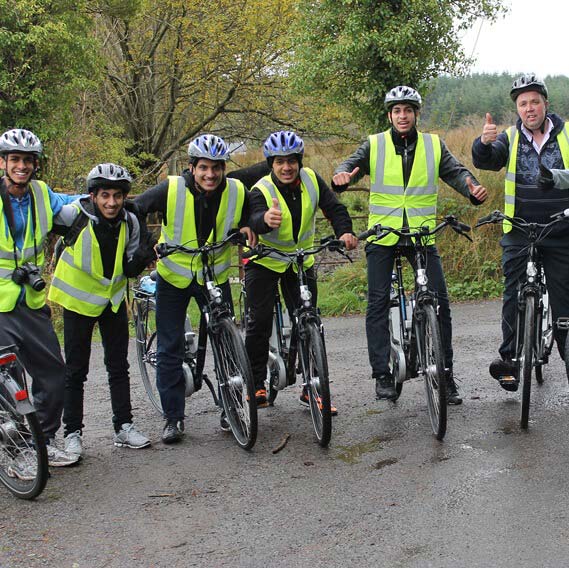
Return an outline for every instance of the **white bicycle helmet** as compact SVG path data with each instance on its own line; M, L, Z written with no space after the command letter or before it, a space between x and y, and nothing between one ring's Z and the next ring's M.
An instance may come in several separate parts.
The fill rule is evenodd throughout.
M511 88L510 93L511 98L515 102L517 98L521 93L529 91L535 91L543 95L546 100L548 99L548 90L543 80L533 73L529 73L523 75L514 81Z
M384 100L384 106L389 112L394 105L402 103L407 103L414 107L415 109L420 110L422 103L421 95L413 88L406 86L396 86L387 93Z
M13 129L5 132L0 136L0 154L5 155L11 152L16 152L29 153L33 154L37 157L41 155L43 149L42 144L38 137L30 131L22 129Z
M121 189L125 195L130 191L131 187L132 178L127 170L121 166L111 163L102 163L94 167L89 173L87 177L87 187L89 192L94 192L100 189Z
M228 161L230 157L229 148L225 141L220 137L210 134L204 134L191 141L188 148L188 152L190 159L194 162L201 158L202 158L214 161Z

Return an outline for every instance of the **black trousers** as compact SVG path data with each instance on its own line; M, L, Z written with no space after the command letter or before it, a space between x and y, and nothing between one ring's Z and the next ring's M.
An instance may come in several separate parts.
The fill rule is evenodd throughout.
M98 322L104 351L104 362L108 375L114 428L117 432L122 424L132 422L132 413L130 395L128 351L129 336L128 319L125 300L117 312L113 313L110 302L100 316L94 317L87 316L65 309L63 313L64 325L64 347L66 363L63 421L65 435L83 429L84 405L84 386L89 370L92 337L94 326Z
M517 311L517 292L518 284L525 279L525 275L527 259L527 246L509 245L503 246L502 263L505 280L502 314L502 326L503 342L498 351L503 359L512 359L515 355L515 330ZM550 298L553 321L560 317L569 317L569 247L538 247L546 277L546 283ZM554 334L561 357L564 358L564 346L567 332L554 326Z
M256 389L263 388L267 372L266 368L268 359L269 344L272 328L273 307L279 280L288 312L292 314L299 304L300 296L297 279L297 275L292 266L282 273L278 273L263 266L248 262L245 269L245 282L247 298L248 322L246 333L246 348L251 364ZM312 294L312 304L317 306L317 289L315 272L312 267L306 271L307 283Z

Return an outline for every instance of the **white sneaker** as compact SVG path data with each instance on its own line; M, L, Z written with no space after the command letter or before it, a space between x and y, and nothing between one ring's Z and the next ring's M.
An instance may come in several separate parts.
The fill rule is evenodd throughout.
M70 466L75 464L79 461L80 457L79 455L67 453L66 451L61 450L54 445L52 440L50 443L46 444L46 446L48 457L48 462L49 466L56 467L65 467Z
M27 448L20 451L17 456L13 459L11 464L8 466L7 471L8 476L19 479L23 481L34 481L37 476L37 456L34 450Z
M64 438L65 448L65 452L69 454L73 454L79 456L83 455L83 449L81 432L82 431L78 430L69 434Z
M121 429L114 435L114 445L118 447L127 447L135 449L139 449L147 447L151 445L150 440L144 435L137 431L132 423L126 423L121 425Z

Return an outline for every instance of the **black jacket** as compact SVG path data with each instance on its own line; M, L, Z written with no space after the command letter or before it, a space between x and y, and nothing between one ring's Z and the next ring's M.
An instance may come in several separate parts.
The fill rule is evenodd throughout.
M342 204L320 176L316 174L319 190L319 200L318 205L332 225L335 235L339 237L346 233L352 233L352 221L344 204ZM283 185L271 172L271 178L279 190L291 212L293 224L293 237L297 242L302 212L300 195L301 187L298 178L296 183ZM269 208L262 192L255 187L250 193L250 209L249 226L258 234L264 234L273 230L264 222L264 214Z
M446 183L475 205L482 203L470 194L466 181L466 177L471 177L474 184L478 184L475 176L454 157L441 139L441 157L439 167L439 177ZM392 127L390 131L397 154L402 156L403 173L405 186L407 185L414 159L418 131L414 130L406 137L401 137ZM358 174L351 179L353 184L366 175L370 175L370 142L367 138L364 143L348 158L337 167L334 173L351 172L356 167L360 168ZM332 182L332 188L339 192L346 190L346 186L337 186Z
M194 178L189 170L185 170L182 174L187 187L194 197L194 213L199 247L203 245L216 225L216 220L223 191L225 191L225 178L216 190L209 192L202 192L196 188ZM157 212L161 213L163 222L167 225L167 200L169 180L165 180L136 197L135 201L141 213L145 215L149 213ZM249 199L248 192L245 192L245 199L239 226L246 226L246 221L249 215ZM219 241L223 239L226 235L216 235L215 239Z
M569 191L560 189L538 189L537 184L540 163L551 169L565 169L557 138L564 126L564 122L557 114L547 114L554 125L548 139L541 149L539 154L521 130L521 122L519 118L516 124L519 136L516 170L516 187L515 214L529 222L546 223L551 220L551 215L569 207ZM507 135L505 131L498 135L496 142L486 145L482 143L480 137L475 140L472 146L472 156L474 165L480 169L498 171L507 165L509 158L509 144ZM556 237L569 238L569 228L563 222L554 227L548 238L543 244L555 244ZM525 240L516 230L504 235L502 244L516 244Z

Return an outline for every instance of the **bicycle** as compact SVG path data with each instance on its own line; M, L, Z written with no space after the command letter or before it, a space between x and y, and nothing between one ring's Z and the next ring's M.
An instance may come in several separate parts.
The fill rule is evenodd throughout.
M543 366L547 364L553 345L553 327L544 272L537 246L549 233L549 229L554 225L566 219L569 210L553 215L554 220L545 224L527 222L522 218L510 217L497 210L478 220L476 227L504 221L511 223L513 227L525 233L528 240L525 280L518 285L515 343L515 356L512 360L516 365L516 378L522 381L522 403L520 425L522 429L528 429L532 370L536 369L536 380L538 384L543 384ZM556 324L561 329L569 318L562 318Z
M417 228L396 229L378 224L359 235L357 239L364 240L374 236L377 242L389 234L394 234L407 240L411 239L415 263L415 292L411 295L406 294L403 278L402 258L405 254L401 246L395 246L394 271L392 281L389 315L390 345L390 370L394 378L397 396L401 395L403 382L422 375L424 381L428 412L433 433L438 440L442 440L446 434L447 424L447 391L443 349L438 316L438 300L435 292L429 289L426 265L426 248L430 237L449 225L457 233L471 240L466 233L471 230L469 226L457 220L455 216L449 214L432 230L425 226Z
M308 287L304 263L307 256L317 254L326 249L333 250L349 258L341 251L344 245L342 241L326 238L320 244L309 249L298 249L293 252L285 252L265 244L260 244L244 253L242 257L259 259L270 255L285 260L296 267L300 303L290 315L291 327L287 327L278 290L275 299L273 333L271 337L266 384L269 404L273 405L279 391L296 383L297 373L302 375L303 387L307 391L312 422L317 440L320 446L325 447L329 444L332 432L332 419L329 380L329 373L325 345L324 328L318 309L312 304L312 295Z
M29 500L38 496L46 486L48 475L48 458L44 436L34 408L30 401L25 370L18 358L16 347L12 345L0 349L0 480L16 497Z
M159 259L178 251L200 257L203 267L202 271L207 300L201 315L197 346L195 344L195 335L186 317L184 340L185 345L183 368L186 381L186 397L201 388L202 382L206 382L216 405L222 407L237 444L244 449L251 449L255 443L257 435L257 412L253 379L243 341L235 324L231 308L222 298L222 293L214 279L212 255L230 243L236 244L241 238L240 233L231 232L222 241L195 248L189 248L183 245L171 245L161 242L156 248ZM139 288L135 292L135 322L137 329L137 342L140 365L145 386L155 376L156 364L156 340L155 319L151 316L156 310L155 298ZM204 371L206 345L208 336L211 343L219 397ZM155 407L161 412L160 400L152 384L147 390Z

